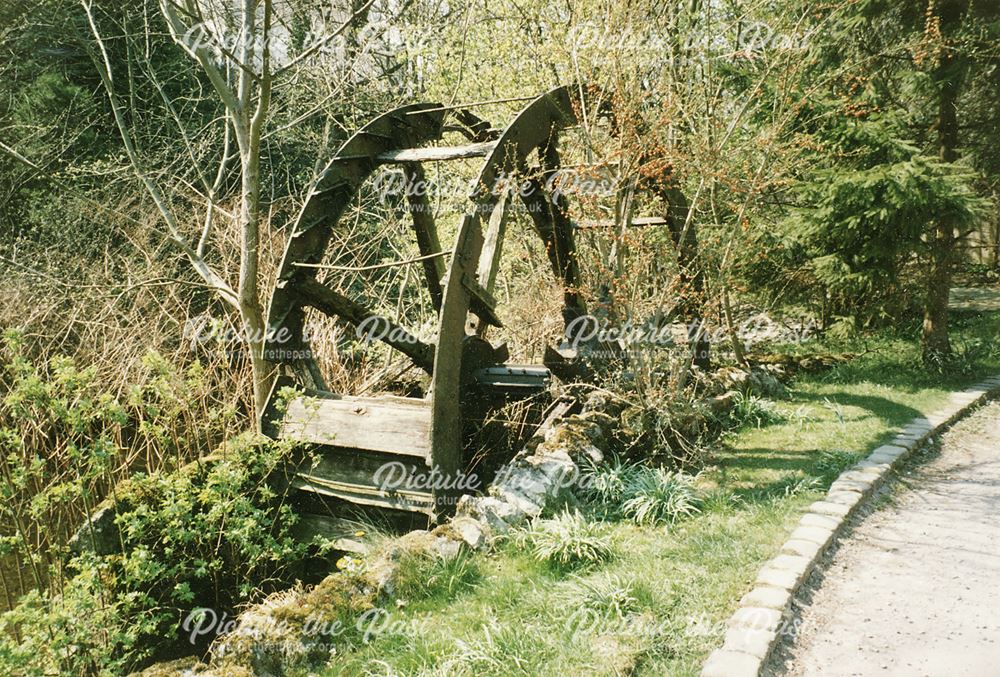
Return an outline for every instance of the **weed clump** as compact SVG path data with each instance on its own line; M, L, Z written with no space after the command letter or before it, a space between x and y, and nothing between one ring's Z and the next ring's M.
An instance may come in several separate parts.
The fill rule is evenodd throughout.
M678 471L671 471L661 468L642 468L635 476L628 487L628 497L622 506L622 514L640 525L670 524L681 518L699 512L699 498L694 485L694 478Z
M557 569L574 569L592 565L612 559L613 551L611 539L602 523L589 521L580 511L566 511L552 519L538 520L527 530L520 535L535 559Z
M700 511L701 498L695 485L696 477L681 472L639 464L624 463L616 459L606 465L594 466L587 470L584 497L591 511L604 519L629 519L640 525L669 524Z

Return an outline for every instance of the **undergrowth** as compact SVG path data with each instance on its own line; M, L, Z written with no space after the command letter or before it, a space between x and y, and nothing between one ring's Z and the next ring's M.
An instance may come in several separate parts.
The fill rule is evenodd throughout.
M114 521L120 546L112 554L96 554L88 549L70 559L60 590L36 589L24 596L13 610L0 617L0 672L7 674L119 674L149 658L173 652L184 618L196 607L208 607L228 613L261 594L287 584L305 550L290 534L297 517L271 480L279 473L291 448L248 435L225 444L218 455L174 473L140 475L116 487L112 504L117 516Z

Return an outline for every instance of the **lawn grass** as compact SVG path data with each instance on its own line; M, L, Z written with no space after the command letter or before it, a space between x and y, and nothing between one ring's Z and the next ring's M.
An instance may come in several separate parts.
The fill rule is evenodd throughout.
M995 340L1000 323L1000 313L962 315L955 319L957 342L969 355L967 365L946 375L927 374L919 365L917 343L899 338L871 338L834 346L815 343L795 347L800 351L851 350L862 354L851 362L821 374L800 376L793 384L788 398L773 405L782 420L769 425L727 433L717 444L714 457L699 481L707 496L701 513L670 526L642 527L620 521L605 525L615 553L609 561L578 570L555 569L535 560L516 538L498 546L492 553L474 554L443 576L455 575L455 584L435 585L431 594L401 600L382 623L390 631L376 634L367 645L341 647L327 669L326 675L696 675L708 653L722 642L725 621L752 583L761 564L774 555L806 507L820 497L839 470L884 441L911 418L943 406L950 391L1000 369Z

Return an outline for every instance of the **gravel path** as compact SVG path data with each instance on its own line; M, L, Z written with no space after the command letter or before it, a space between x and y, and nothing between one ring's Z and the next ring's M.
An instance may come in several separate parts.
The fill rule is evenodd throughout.
M942 438L940 454L894 483L889 504L860 519L826 566L817 571L796 599L798 616L791 622L785 643L777 648L765 675L828 677L882 675L945 677L1000 677L1000 403L993 403L961 422Z

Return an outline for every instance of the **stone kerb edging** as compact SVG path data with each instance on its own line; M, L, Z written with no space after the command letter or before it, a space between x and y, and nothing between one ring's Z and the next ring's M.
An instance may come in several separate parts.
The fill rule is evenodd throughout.
M812 572L826 549L841 533L847 520L905 459L928 438L936 435L1000 388L1000 374L986 379L974 386L952 394L949 403L935 413L913 419L890 443L876 448L870 455L842 473L831 486L825 498L811 505L777 555L760 569L754 588L742 598L738 610L729 618L723 646L712 653L702 668L701 677L752 677L760 674L779 638L790 615L791 602L799 589Z

